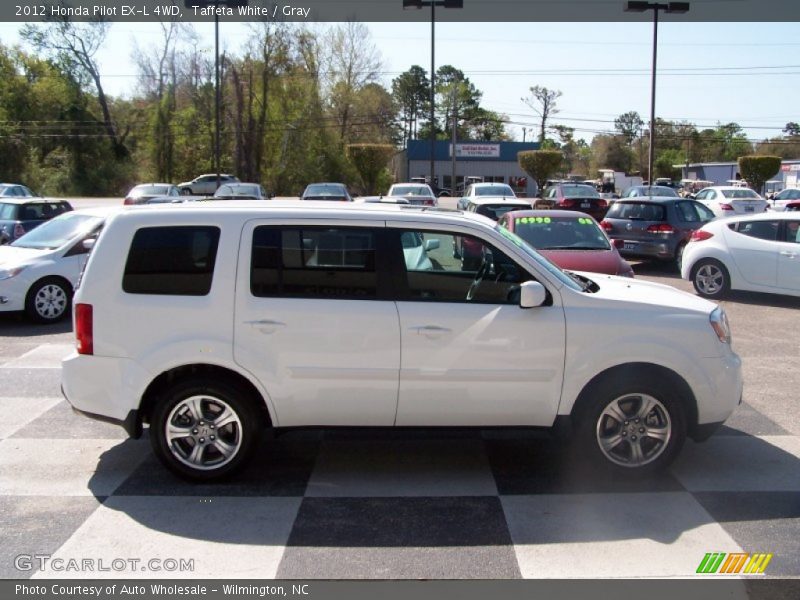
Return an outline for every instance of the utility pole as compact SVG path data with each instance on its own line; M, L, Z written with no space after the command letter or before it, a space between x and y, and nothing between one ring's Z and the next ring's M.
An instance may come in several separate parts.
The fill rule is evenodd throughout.
M457 172L456 161L457 129L457 94L458 82L453 82L452 105L452 162L451 185L451 196L455 196Z

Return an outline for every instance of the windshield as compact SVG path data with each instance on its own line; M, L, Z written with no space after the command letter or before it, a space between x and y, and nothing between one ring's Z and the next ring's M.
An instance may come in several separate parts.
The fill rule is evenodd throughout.
M306 189L304 196L329 195L335 195L340 196L344 195L344 189L342 185L332 184L311 184Z
M8 203L0 203L0 220L16 220L17 208L20 205Z
M484 204L477 206L475 211L479 214L490 218L495 221L498 221L502 216L508 212L526 208L530 208L530 206L522 206L510 204Z
M722 195L726 198L739 199L761 199L759 195L752 190L745 188L739 188L741 189L727 190L721 190Z
M409 195L431 197L431 192L427 186L392 186L390 195L404 196Z
M510 186L506 185L502 185L481 186L477 186L474 188L476 196L499 196L516 197Z
M592 187L585 185L563 185L561 189L562 193L565 198L580 197L584 197L599 198L600 196L598 192Z
M574 217L519 217L514 219L514 230L516 234L535 248L540 249L610 250L611 249L607 238L594 220L590 218L578 216Z
M496 225L495 230L521 250L533 261L548 272L561 283L565 286L576 291L584 291L584 287L554 264L540 254L531 246L520 237L514 233L499 225Z
M48 221L12 242L11 246L26 248L43 249L56 249L67 243L77 236L88 232L104 221L101 217L79 214L72 212Z
M662 186L652 185L654 186L638 186L628 189L625 193L623 197L643 197L647 196L670 197L678 197L677 193L673 188Z
M166 185L161 186L157 185L141 185L141 186L134 187L129 196L136 197L147 195L167 195L171 187Z
M260 196L257 185L236 184L221 186L215 195L241 195Z
M663 205L650 202L622 201L617 201L611 207L606 215L606 219L623 219L647 221L662 221L666 220L666 211Z

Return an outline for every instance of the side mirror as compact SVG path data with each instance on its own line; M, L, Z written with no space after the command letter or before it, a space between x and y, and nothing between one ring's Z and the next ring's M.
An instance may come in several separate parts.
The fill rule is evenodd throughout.
M97 237L92 237L85 239L82 242L82 248L88 252L92 250L96 242Z
M440 239L430 239L425 241L424 247L426 252L438 249L440 248Z
M546 291L544 287L541 283L534 281L526 281L520 285L520 307L524 309L537 307L542 305L546 299Z

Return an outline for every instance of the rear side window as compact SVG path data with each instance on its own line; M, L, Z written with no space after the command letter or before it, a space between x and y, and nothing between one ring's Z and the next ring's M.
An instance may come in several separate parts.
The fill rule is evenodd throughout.
M606 218L611 218L650 221L662 221L666 220L666 213L664 205L642 202L615 202L607 213Z
M139 229L135 234L128 255L123 278L123 290L128 293L139 294L202 296L208 294L211 287L220 233L219 227L209 226L176 226L174 227L152 227Z
M759 239L770 241L776 241L777 235L780 224L778 221L748 221L738 223L737 231L741 234Z
M375 265L375 236L372 230L363 228L285 227L260 226L254 230L251 266L251 292L256 297L269 297L327 298L336 299L373 299L377 297L377 275Z

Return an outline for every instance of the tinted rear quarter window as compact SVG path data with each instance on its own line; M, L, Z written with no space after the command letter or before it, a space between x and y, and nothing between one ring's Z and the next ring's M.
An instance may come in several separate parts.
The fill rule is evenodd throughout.
M140 294L202 296L208 294L211 287L220 233L219 228L210 226L144 227L136 231L127 258L123 280L123 289L126 293Z

